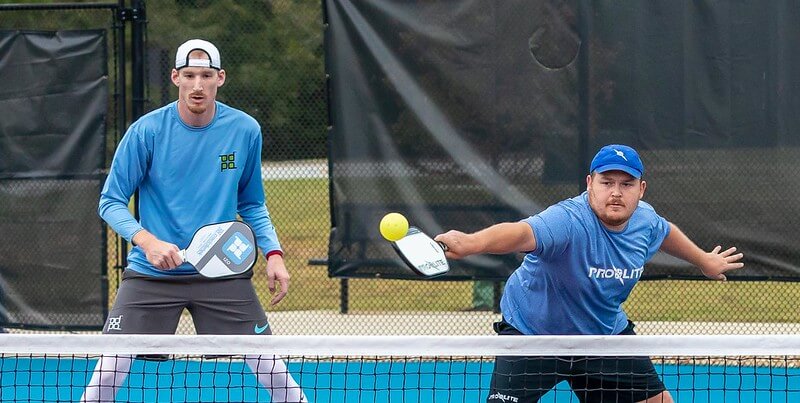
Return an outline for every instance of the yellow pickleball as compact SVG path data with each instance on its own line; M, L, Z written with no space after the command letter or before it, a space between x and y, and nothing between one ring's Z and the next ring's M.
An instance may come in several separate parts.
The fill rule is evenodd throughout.
M396 213L389 213L384 216L380 222L379 230L381 234L386 240L394 242L404 237L407 233L409 229L409 224L406 218L402 214Z

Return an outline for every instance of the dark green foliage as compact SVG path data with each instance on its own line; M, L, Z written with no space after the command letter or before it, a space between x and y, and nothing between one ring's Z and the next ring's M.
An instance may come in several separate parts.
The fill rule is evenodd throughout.
M149 1L147 5L149 66L160 70L148 75L159 78L150 82L151 107L161 106L162 99L153 99L168 90L171 101L177 94L168 77L175 48L186 39L203 38L213 42L219 47L227 75L227 82L218 95L221 100L252 115L261 123L264 133L264 155L266 159L276 160L325 157L325 144L327 119L322 40L323 35L321 3L314 1L244 1L224 0L212 1ZM152 59L160 52L165 60L156 64Z

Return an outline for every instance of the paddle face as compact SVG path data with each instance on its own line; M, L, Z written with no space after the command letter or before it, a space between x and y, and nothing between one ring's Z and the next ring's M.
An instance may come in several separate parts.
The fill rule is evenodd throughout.
M185 261L193 265L202 276L214 278L243 273L252 268L256 261L257 255L255 236L252 230L247 224L237 221L231 221L203 226L195 233L188 247L183 252Z
M433 240L427 235L415 227L410 227L406 236L397 241L392 243L394 248L398 254L411 269L418 274L427 277L432 277L444 274L450 269L444 253L446 246Z

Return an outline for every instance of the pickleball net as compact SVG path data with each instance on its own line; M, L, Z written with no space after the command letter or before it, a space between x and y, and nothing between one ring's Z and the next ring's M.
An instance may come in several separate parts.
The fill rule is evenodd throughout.
M800 401L800 335L743 336L304 336L86 335L65 334L0 334L0 402L46 402L79 401L98 373L98 363L103 363L106 377L119 385L113 392L116 401L145 402L250 402L299 401L301 397L312 402L486 402L489 395L495 356L541 356L572 363L606 357L650 356L662 381L677 402L789 402ZM575 402L579 399L566 382L562 382L542 398L542 402ZM630 376L623 365L607 365L609 375ZM494 396L492 401L515 403L515 396L511 393ZM264 386L264 377L270 377L271 389ZM535 374L537 369L528 367L529 374Z

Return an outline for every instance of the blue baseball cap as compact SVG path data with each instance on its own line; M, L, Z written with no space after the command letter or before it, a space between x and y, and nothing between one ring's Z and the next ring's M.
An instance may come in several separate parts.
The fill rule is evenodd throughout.
M644 166L637 152L629 146L617 144L611 145L607 145L601 148L592 160L590 168L590 173L601 173L613 170L619 170L627 173L638 179L644 174Z

